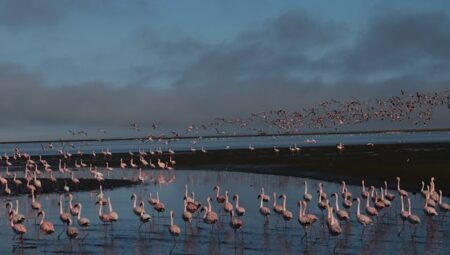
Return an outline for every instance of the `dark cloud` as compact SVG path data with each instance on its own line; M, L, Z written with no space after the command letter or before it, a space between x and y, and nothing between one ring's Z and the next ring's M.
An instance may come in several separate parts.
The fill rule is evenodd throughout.
M50 1L44 0L23 0L19 1L11 0L0 0L0 24L9 27L16 28L20 28L24 26L29 26L50 25L57 22L60 18L60 14L58 10L57 6L53 5Z
M192 38L180 36L168 39L150 31L140 32L137 39L145 54L156 54L161 58L160 67L154 65L130 67L130 73L138 77L121 86L112 86L101 81L52 87L48 85L45 76L11 63L0 64L0 106L6 121L0 122L0 128L9 126L30 125L108 127L127 127L130 120L134 120L148 127L156 120L167 127L183 127L189 124L209 121L217 117L246 117L249 113L280 108L298 110L328 99L349 99L353 97L372 100L398 94L401 89L408 91L442 91L449 88L450 80L444 65L450 54L449 32L445 29L449 22L447 16L441 13L429 14L407 14L375 18L356 40L351 50L341 47L349 32L346 26L332 21L323 21L298 11L290 11L249 31L245 31L235 38L215 45L204 44ZM154 76L173 75L176 79L170 87L147 86ZM433 78L426 72L414 72L401 68L406 65L422 61L421 68L433 71ZM393 75L370 80L364 76L385 69L397 69ZM448 110L437 117L438 125L449 125Z
M339 53L343 61L342 66L346 72L353 74L356 72L364 74L386 70L393 70L402 72L415 72L432 65L436 66L442 64L448 65L450 57L450 20L447 14L443 12L431 12L429 13L389 13L373 18L360 34L354 45L349 49Z

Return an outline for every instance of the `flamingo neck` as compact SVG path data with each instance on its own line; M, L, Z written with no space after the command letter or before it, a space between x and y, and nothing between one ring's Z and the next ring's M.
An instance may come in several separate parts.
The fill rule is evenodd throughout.
M422 192L424 191L424 182L422 181L421 193Z
M404 212L404 201L403 196L399 196L401 197L401 212Z
M273 198L274 196L273 203L274 208L277 204L276 194L274 191Z
M102 202L99 203L100 207L99 205L99 210L98 215L101 216L102 208Z
M357 203L357 215L360 215L360 201L358 198ZM368 198L367 200L369 200Z
M240 207L239 206L239 196L236 196L236 208Z
M109 197L108 199L109 211L112 212L113 211L111 201Z
M212 208L211 210L211 203L209 199L208 200L208 212L211 212Z
M342 185L342 193L346 192L345 191L345 186L346 186L344 182Z
M299 216L302 217L303 215L303 209L302 202L300 202L299 209Z
M81 213L82 207L80 203L79 208L79 210L77 218L80 219L81 217Z
M307 203L305 203L303 209L303 215L307 214L306 213L307 207Z
M336 207L337 212L339 209L338 199L338 195L336 194L335 198L337 199L335 201Z
M365 186L364 179L362 182L362 191L365 192L366 191Z
M261 196L260 203L260 208L264 207L263 206L263 198Z
M307 194L307 182L305 180L305 189L304 193Z
M173 226L173 213L171 213L170 216L171 216L170 221L170 225Z
M408 211L411 216L411 202L409 198L408 200Z
M442 193L440 190L439 195L439 204L442 204Z
M220 187L217 187L216 192L216 197L220 197L219 196Z
M60 210L60 214L64 213L63 212L62 205L62 198L60 195L59 204Z
M287 197L283 196L283 211L287 210L286 209L286 198Z
M397 189L400 190L400 179L397 179Z
M133 208L136 208L136 196L133 196Z

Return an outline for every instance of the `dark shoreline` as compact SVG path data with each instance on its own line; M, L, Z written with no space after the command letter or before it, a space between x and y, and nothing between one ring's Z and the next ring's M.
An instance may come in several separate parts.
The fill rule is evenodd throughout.
M344 152L338 152L335 146L301 148L301 152L292 152L287 148L280 148L280 152L276 153L273 149L257 149L253 151L246 149L220 150L211 150L206 153L189 151L177 152L171 157L177 162L175 169L181 171L185 169L194 170L209 170L243 172L300 177L318 179L326 181L339 182L344 180L349 184L360 185L361 180L365 179L367 185L373 185L379 188L387 179L389 188L396 189L395 176L401 176L401 187L409 191L416 192L420 191L422 179L426 184L434 175L437 189L442 188L444 195L449 196L450 190L445 185L450 182L450 143L414 143L412 144L380 144L373 147L362 145L346 146ZM81 156L73 155L68 162L68 167L73 166L74 160L83 158L84 163L92 164L98 167L104 167L105 157L98 154L94 160L90 154ZM111 157L106 158L110 165L118 170L120 158L128 162L131 156L127 153L116 153ZM53 166L53 170L57 170L58 162L62 156L42 156ZM159 158L163 161L169 161L169 153L151 155L153 164ZM120 181L124 181L123 186L134 184L127 180L116 180L114 185L119 185ZM134 155L135 162L139 162L139 156L136 151ZM22 165L17 167L18 171L22 169Z

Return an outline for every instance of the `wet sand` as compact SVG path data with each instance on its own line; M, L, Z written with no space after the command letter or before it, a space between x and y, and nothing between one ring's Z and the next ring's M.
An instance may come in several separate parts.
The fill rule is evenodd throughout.
M248 149L210 150L206 153L186 151L176 153L171 157L177 161L175 169L212 170L257 173L288 176L305 177L334 182L339 182L343 180L351 184L360 185L361 179L372 182L375 186L380 186L384 180L388 181L390 188L395 188L395 176L401 176L401 185L403 189L415 192L420 190L422 180L428 182L433 175L438 183L450 183L450 143L413 143L411 144L388 144L371 147L364 145L346 146L344 152L338 152L335 146L302 148L301 152L292 152L287 148L280 148L280 153L275 153L273 149L257 149L252 152ZM82 158L86 164L92 164L98 167L104 167L107 160L111 167L119 168L120 157L128 163L131 156L127 153L114 153L112 157L105 157L98 155L94 158L90 155L86 154L82 156L74 155L67 162L68 166L73 166L74 160ZM165 153L161 155L155 154L150 157L155 164L159 157L163 162L169 160L169 154ZM60 156L43 156L52 166L57 167ZM129 180L115 180L113 185L129 185ZM139 157L136 151L133 157L135 162L139 162ZM443 189L444 195L450 196L450 189ZM22 170L23 166L17 166L9 170Z

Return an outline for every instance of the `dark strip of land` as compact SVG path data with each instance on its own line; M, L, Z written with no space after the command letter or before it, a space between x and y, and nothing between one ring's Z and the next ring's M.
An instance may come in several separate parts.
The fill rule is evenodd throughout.
M336 182L345 181L350 184L360 185L363 178L367 185L381 186L386 179L390 188L396 189L396 177L401 176L401 188L416 192L420 191L422 181L429 182L434 175L437 189L441 189L446 196L450 195L450 189L446 186L450 181L450 143L415 143L413 144L385 144L372 147L364 145L346 146L344 152L338 152L335 146L302 148L301 152L292 152L287 148L280 148L280 152L276 153L273 149L257 149L251 152L249 149L219 150L208 151L207 153L186 151L182 152L177 152L171 157L177 162L174 169L210 170L246 172L290 176L304 177ZM97 155L95 159L90 155L82 155L83 162L103 168L105 160L109 161L110 166L118 168L121 157L128 163L131 156L127 153L119 154L115 153L112 157L105 157ZM61 156L43 156L55 169ZM165 154L149 156L154 164L159 157L163 162L169 161L169 154ZM72 156L67 165L72 166L75 159L79 160L80 156ZM139 161L138 152L133 155L135 163Z

